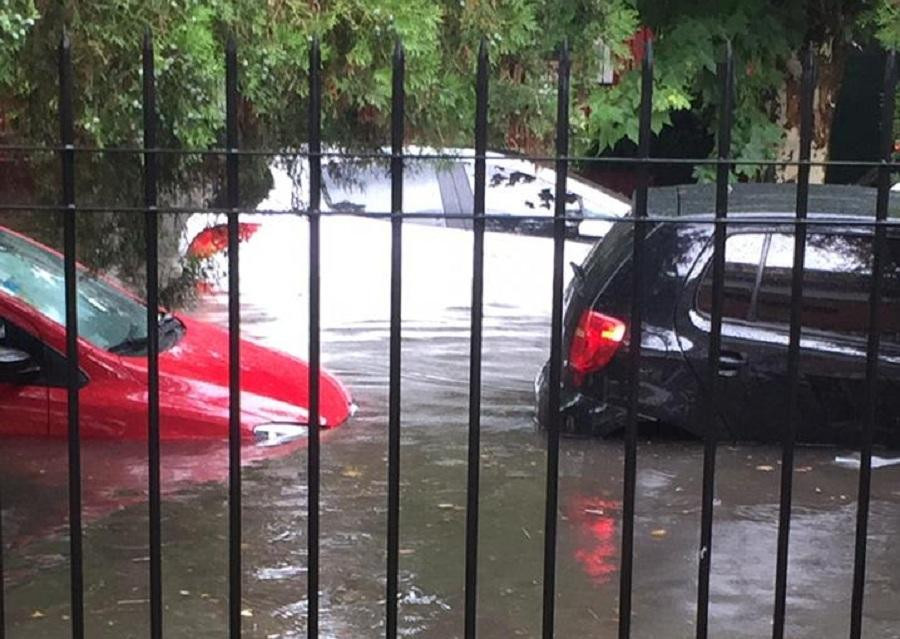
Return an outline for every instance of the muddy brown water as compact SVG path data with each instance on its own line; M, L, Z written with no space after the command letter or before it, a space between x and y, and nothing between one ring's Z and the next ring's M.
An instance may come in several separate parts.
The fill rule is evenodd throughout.
M400 627L402 637L462 637L469 336L467 308L449 308L439 320L410 322L404 326L401 485ZM547 353L547 317L517 314L489 304L485 329L481 509L478 598L479 636L488 639L540 636L546 445L532 421L532 379ZM349 385L361 410L348 424L325 435L322 448L321 637L363 638L383 636L386 508L387 323L377 320L323 332L324 363ZM642 441L639 448L635 556L633 637L657 638L694 636L702 446L695 441ZM623 442L566 439L561 451L557 594L557 637L615 636L617 625ZM718 457L711 595L711 636L733 638L768 636L773 602L780 452L772 446L721 446ZM826 448L801 448L797 454L788 597L788 634L792 637L843 637L848 633L858 472L834 465L834 456L849 452ZM266 638L306 637L306 450L243 469L243 636ZM70 636L65 464L54 463L45 470L60 481L26 479L1 466L6 574L7 636L11 639L61 638ZM226 636L227 582L227 489L222 481L170 485L163 503L163 581L165 636L196 639ZM148 636L146 494L109 487L94 494L84 533L86 634L93 639L118 639ZM867 637L900 637L900 467L874 471L864 631ZM105 475L111 466L140 464L142 448L106 444L91 457L86 476ZM266 309L249 303L244 309L247 334L265 340L274 324ZM201 312L208 320L225 322L222 297L209 300ZM59 459L64 443L46 443L47 459Z

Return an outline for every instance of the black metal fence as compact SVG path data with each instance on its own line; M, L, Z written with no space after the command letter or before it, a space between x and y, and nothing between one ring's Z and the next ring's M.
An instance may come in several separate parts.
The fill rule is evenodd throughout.
M157 228L159 215L195 209L158 206L158 161L163 154L205 154L223 156L226 161L226 208L205 209L228 214L229 427L229 636L241 635L241 516L239 238L239 160L242 155L279 152L240 149L237 116L239 94L237 45L231 38L226 46L226 149L167 149L157 147L157 114L152 41L148 31L143 44L143 147L114 149L74 147L73 84L70 40L64 35L59 48L59 146L0 146L0 152L53 151L61 158L62 202L42 209L64 212L64 243L68 402L69 499L72 637L84 638L84 622L75 243L78 212L107 210L145 215L148 327L156 325L159 300ZM555 162L556 169L547 464L542 636L554 637L560 394L562 366L563 258L566 220L579 219L565 212L568 166L572 160L629 164L637 170L638 182L632 219L634 226L629 391L626 425L619 604L619 637L631 636L638 407L644 291L641 287L646 227L652 223L679 221L647 215L647 193L651 164L672 163L672 159L650 157L653 51L648 45L642 68L638 158L577 158L569 155L569 52L564 43L558 58L558 97L555 156L531 159ZM401 241L404 220L450 215L403 213L404 127L404 49L399 42L394 50L391 132L391 211L361 213L391 221L388 493L385 626L388 639L398 636L398 603L401 401ZM701 537L699 541L696 637L707 638L713 529L713 501L717 444L714 420L721 338L729 175L735 164L786 164L730 157L734 96L734 58L729 46L718 69L721 93L717 158L676 161L716 166L712 307L706 431L702 477ZM890 176L899 166L892 161L896 55L892 51L886 57L881 114L880 161L854 163L878 168L875 217L851 222L874 227L873 264L866 366L866 409L863 419L850 636L861 637L874 427L876 416L881 291L887 227L900 227L899 221L888 219ZM473 213L458 216L472 221L474 246L471 318L465 590L465 637L476 637L484 242L485 222L485 177L489 76L488 50L483 42L478 55L474 133L475 184ZM310 197L308 209L288 211L309 218L309 295L308 602L308 637L318 637L320 461L319 422L320 321L319 253L320 219L330 213L319 210L323 157L343 154L321 152L321 64L319 43L310 45L308 150ZM796 227L788 357L790 417L783 435L780 508L772 637L783 638L784 630L800 353L801 315L806 237L810 168L820 163L810 162L814 112L815 67L809 52L803 64L799 158L795 215L778 221ZM143 208L79 206L76 199L75 166L79 154L114 152L143 155L145 197ZM148 329L148 399L150 636L163 638L161 551L159 392L159 335ZM0 639L5 637L3 591L0 587ZM0 204L4 210L41 210L41 206ZM2 540L0 536L0 584L3 576Z

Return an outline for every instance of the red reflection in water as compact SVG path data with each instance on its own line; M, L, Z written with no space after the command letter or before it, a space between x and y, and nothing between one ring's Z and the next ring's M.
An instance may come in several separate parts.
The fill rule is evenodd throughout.
M9 515L14 525L4 530L4 544L10 547L19 547L66 532L68 513L68 449L65 439L9 437L0 440L0 482L4 487L4 521ZM85 526L127 507L138 507L147 501L148 473L146 442L127 440L86 440L81 443L82 477L82 519ZM207 440L162 442L160 473L162 499L171 499L184 490L198 484L226 483L229 472L228 441L207 438ZM307 446L306 439L302 439L282 445L265 447L245 443L240 454L242 467L290 455ZM323 444L330 436L331 431L321 431Z
M576 548L574 552L574 558L591 580L598 584L609 583L610 575L618 571L618 554L617 517L622 505L619 501L594 496L574 495L566 501L566 516L574 525L576 537Z

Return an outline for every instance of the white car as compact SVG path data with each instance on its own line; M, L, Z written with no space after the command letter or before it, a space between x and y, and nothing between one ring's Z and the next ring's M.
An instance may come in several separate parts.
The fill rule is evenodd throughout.
M407 146L404 168L403 209L405 213L438 214L445 216L415 221L459 228L471 228L472 221L458 216L472 215L474 198L474 150L454 148L440 150ZM495 152L488 152L486 163L486 188L485 203L488 229L538 235L552 235L556 171L535 162ZM352 214L362 212L388 213L391 208L390 160L329 156L326 149L322 162L323 167L322 210ZM612 224L610 217L622 217L630 211L631 203L626 199L570 174L567 183L566 214L575 217L599 218L594 220L569 220L566 235L593 239L604 236ZM308 161L303 158L272 166L275 179L287 177L292 181L293 203L296 208L308 205ZM449 158L434 158L445 154Z

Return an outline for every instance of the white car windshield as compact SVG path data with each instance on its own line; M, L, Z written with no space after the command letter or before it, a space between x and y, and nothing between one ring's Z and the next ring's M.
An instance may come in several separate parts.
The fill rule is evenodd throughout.
M62 325L65 321L65 284L63 259L58 255L6 231L0 230L0 290L23 301L51 320ZM126 294L92 276L79 267L77 285L78 335L104 350L122 351L124 346L132 346L146 341L146 307Z

